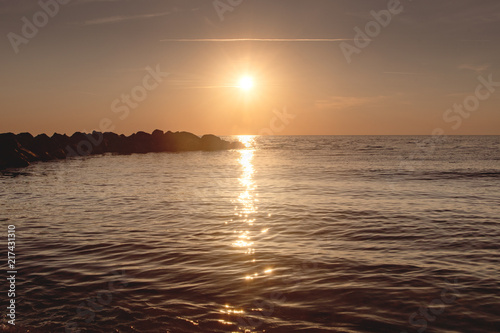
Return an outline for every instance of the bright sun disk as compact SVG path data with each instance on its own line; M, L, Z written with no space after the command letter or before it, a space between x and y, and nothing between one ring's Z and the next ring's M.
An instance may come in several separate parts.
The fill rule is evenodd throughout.
M246 77L242 77L239 82L239 88L244 89L242 90L248 91L252 89L254 85L253 78L248 76L244 76Z

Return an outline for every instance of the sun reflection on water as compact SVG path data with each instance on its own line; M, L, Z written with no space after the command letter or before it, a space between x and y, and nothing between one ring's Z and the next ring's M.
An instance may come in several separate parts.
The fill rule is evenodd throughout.
M255 171L252 162L254 154L254 149L246 149L240 151L241 155L239 162L241 164L243 171L242 175L239 179L240 184L243 186L244 190L239 194L238 198L238 202L241 203L242 208L239 211L239 215L247 217L251 214L257 213L257 207L254 205L257 201L255 197L254 192L256 188L255 182L253 178Z
M259 217L257 186L255 179L254 155L256 151L256 147L255 136L246 135L237 137L240 142L244 144L245 148L240 150L238 160L241 170L241 174L238 180L240 186L240 190L238 194L232 201L234 205L234 217L230 222L233 228L234 237L231 246L244 255L249 256L249 260L244 260L250 264L242 274L241 279L246 283L253 283L254 280L269 277L273 272L274 268L268 266L258 267L262 264L256 259L256 247L260 237L268 232L269 228L261 223L264 223ZM220 312L229 315L243 315L244 311L226 304ZM227 318L221 319L227 322Z
M238 140L244 144L246 148L239 151L240 157L238 160L242 169L242 175L238 180L243 189L239 194L235 202L235 215L241 218L240 222L252 226L256 219L252 216L257 213L258 209L256 205L257 201L255 193L256 187L254 179L255 170L253 164L255 137L253 136L246 135L244 136L238 136ZM244 248L246 254L252 254L256 251L251 247L255 244L251 239L251 232L248 230L239 231L238 239L231 244L235 247Z
M245 145L246 148L251 148L255 146L255 137L257 136L251 135L240 135L236 137L241 143Z
M246 148L239 151L240 156L238 160L242 171L240 178L238 179L241 189L238 195L234 200L236 218L231 222L236 222L234 232L236 239L232 242L232 246L241 250L243 254L251 256L250 260L252 264L256 264L255 255L255 241L252 239L260 233L261 227L257 233L253 227L257 219L258 207L257 205L258 201L256 192L257 186L254 179L255 171L253 163L255 148L255 136L244 135L246 136L238 136L238 140L245 145ZM251 271L251 275L246 274L241 277L249 281L249 275L253 279L258 275ZM254 270L253 266L249 269Z

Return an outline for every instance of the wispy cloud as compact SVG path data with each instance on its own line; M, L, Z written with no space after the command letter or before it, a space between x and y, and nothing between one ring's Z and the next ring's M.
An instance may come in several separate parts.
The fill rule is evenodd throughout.
M334 42L347 41L352 39L338 39L340 38L333 39L329 39L297 38L207 38L203 39L202 37L198 39L164 39L160 41L165 42Z
M479 65L473 64L460 64L458 68L462 70L469 70L479 73L483 72L489 69L490 67L490 65L486 64Z
M202 76L197 74L183 73L178 73L176 74L172 74L169 80L168 84L170 88L177 89L211 89L230 88L234 88L238 86L233 82L224 82L216 79L212 77Z
M85 91L74 91L74 93L79 94L81 94L93 96L101 96L98 94L93 92Z
M83 3L100 2L116 2L121 0L78 0L74 3Z
M484 39L462 39L457 41L461 42L492 42L492 40Z
M165 16L171 14L170 10L165 12L151 14L131 15L122 15L112 16L94 19L85 21L79 24L86 25L91 25L110 24L133 20L139 20L158 17Z
M361 106L368 105L373 105L378 104L387 100L389 98L386 96L379 96L363 97L341 96L332 96L325 99L317 100L315 103L316 107L320 109L335 109L339 110L348 108Z
M422 75L422 73L410 72L383 72L383 74L401 75Z

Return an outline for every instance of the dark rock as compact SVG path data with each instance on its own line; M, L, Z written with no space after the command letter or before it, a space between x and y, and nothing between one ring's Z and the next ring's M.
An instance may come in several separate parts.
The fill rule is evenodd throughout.
M153 131L152 136L154 137L158 137L158 138L163 136L164 132L160 130L157 129Z
M102 132L99 132L93 131L92 134L86 134L86 138L88 142L92 145L92 149L90 152L90 154L94 155L98 154L102 154L106 152L106 146L104 140L104 136Z
M64 150L59 145L57 141L52 139L45 134L40 134L33 139L32 145L28 147L30 150L40 157L40 159L44 161L48 161L54 159L62 159L66 157Z
M172 144L173 151L192 151L201 150L201 139L197 136L191 133L187 132L175 132L170 135Z
M189 132L164 132L160 130L156 130L151 134L144 132L138 132L129 136L121 135L109 132L103 133L94 131L90 134L77 132L70 136L55 133L49 138L45 133L34 137L29 133L22 133L18 135L11 133L0 134L0 169L29 166L30 162L41 161L46 161L76 156L84 156L92 154L114 153L123 154L158 152L175 152L204 150L208 151L243 148L240 143L231 143L223 140L213 135L206 135L201 138Z
M52 155L59 159L63 159L67 157L67 153L66 148L69 144L70 143L70 139L66 134L62 135L60 134L54 133L51 139L56 147L57 147L53 152L52 150Z
M164 148L164 132L160 130L154 130L152 134L152 147L151 147L153 152L158 152L165 151Z
M33 144L34 138L30 133L24 132L25 133L18 134L16 137L17 141L19 142L21 146L25 147L29 147Z
M22 148L18 141L16 139L16 135L12 133L7 133L3 134L0 134L0 169L3 169L11 167L25 167L29 165L29 162L32 153Z
M243 149L247 147L241 142L229 142L229 148L227 149Z
M210 134L202 136L201 141L201 149L207 151L212 151L228 149L229 145L229 142L227 142L214 135Z
M131 144L130 140L131 141L130 137L127 137L123 134L119 136L118 147L117 153L122 154L132 154Z
M106 152L112 152L117 153L120 151L121 143L121 136L115 133L109 132L107 132L103 134L103 136L104 144L106 148Z
M87 138L85 134L80 132L76 132L70 137L71 143L76 144L77 144L81 141L83 141L87 140Z
M141 131L136 133L129 137L130 138L129 143L131 147L133 153L148 153L152 151L153 147L153 140L152 135Z
M70 138L65 134L63 135L56 133L55 132L51 138L51 140L55 141L57 145L61 148L64 148L70 142ZM18 136L19 138L19 135Z

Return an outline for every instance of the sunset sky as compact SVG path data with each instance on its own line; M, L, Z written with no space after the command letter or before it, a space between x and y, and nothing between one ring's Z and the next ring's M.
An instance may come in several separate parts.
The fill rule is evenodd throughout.
M220 135L251 134L301 135L389 134L431 134L437 130L448 135L471 134L500 134L500 2L496 0L400 0L306 0L58 0L0 0L0 28L2 35L0 46L0 132L63 133L71 134L76 131L108 130L128 134L142 130L186 130L199 135L209 133ZM360 31L371 39L356 38Z

